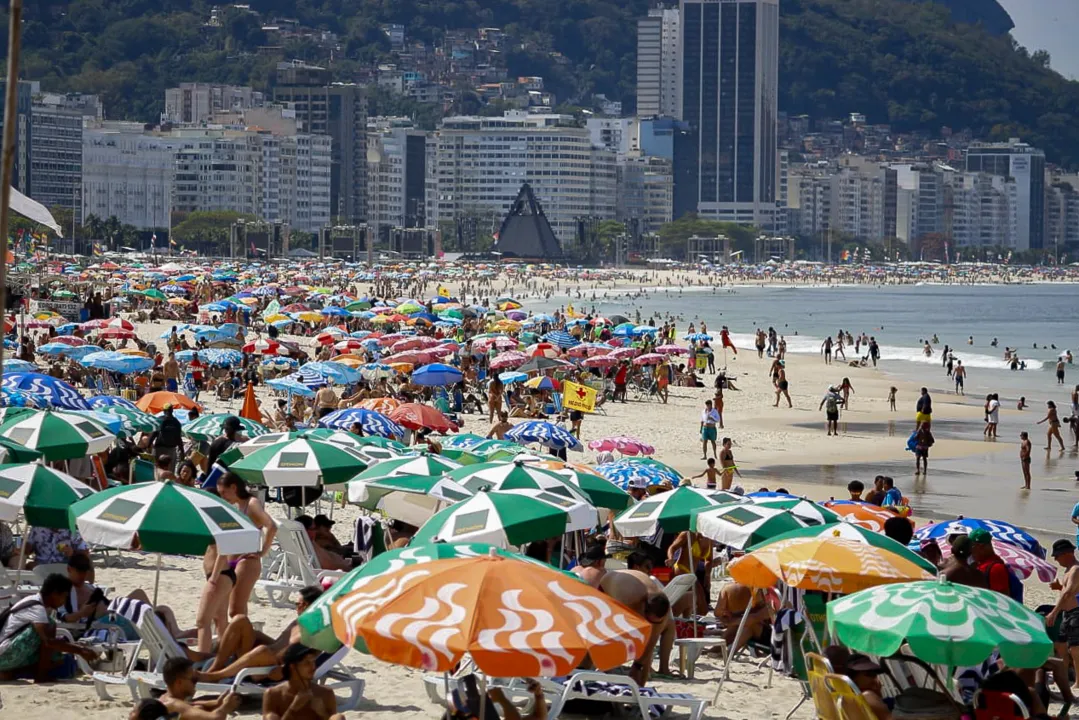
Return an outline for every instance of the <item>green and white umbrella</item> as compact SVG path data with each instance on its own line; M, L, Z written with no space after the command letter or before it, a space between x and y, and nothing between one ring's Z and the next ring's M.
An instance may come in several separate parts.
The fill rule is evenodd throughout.
M248 482L275 487L311 487L344 483L364 471L368 464L361 455L347 447L308 438L301 438L268 446L230 464L229 469Z
M42 452L26 447L19 443L0 437L0 463L30 463L39 460L42 456Z
M749 501L758 506L784 510L788 511L809 525L823 525L842 521L842 517L833 511L818 504L802 498L764 497L747 497Z
M235 417L240 423L243 434L249 438L255 438L269 433L269 429L261 423L229 413L218 413L202 416L184 425L183 430L184 434L197 440L209 442L222 435L224 421L230 417Z
M378 509L382 499L391 494L398 493L429 496L443 502L455 503L473 496L474 492L445 476L413 475L395 475L369 481L354 479L348 483L348 500L370 510Z
M233 555L257 552L261 549L261 533L244 514L214 494L168 481L120 486L96 493L72 505L69 509L69 526L80 533L86 542L121 549L139 549L150 552L178 555L202 555L210 544L215 544L222 555Z
M513 490L523 489L543 491L575 501L591 504L590 500L574 486L565 476L517 461L510 462L489 462L461 468L447 473L447 477L460 483L473 492Z
M618 515L613 521L617 530L625 537L642 537L654 535L661 527L664 531L676 533L689 530L693 516L703 509L726 503L744 502L744 498L732 493L689 486L681 486L672 491L664 492L645 498Z
M700 510L691 520L690 530L717 542L741 550L787 532L805 527L806 524L789 511L741 502Z
M634 503L632 496L611 481L586 467L547 458L542 460L538 463L539 467L567 478L595 507L620 511L625 509Z
M456 470L461 467L458 463L437 455L422 452L419 453L381 462L358 475L355 479L359 481L369 482L389 477L402 475L439 476Z
M18 415L0 424L0 435L42 453L46 460L50 461L80 458L106 450L114 441L116 436L97 422L84 416L64 411L42 410Z
M444 445L439 454L444 457L448 458L464 466L480 464L487 461L486 456L461 448L447 447Z
M774 542L795 538L831 537L855 541L891 552L904 558L935 576L937 572L936 566L925 558L919 555L900 543L885 535L849 522L842 521L825 525L811 526L792 530L788 532L768 538L747 549L751 551L764 547Z
M31 526L61 529L68 527L68 508L77 501L92 494L94 490L70 475L39 464L0 464L0 521L15 522L20 511L24 514L26 523Z
M368 446L362 441L365 439L344 431L325 428L311 428L297 431L270 433L251 438L231 448L221 456L220 462L226 466L270 445L302 438L312 439L322 442L326 442L350 448L360 454L367 463L372 464L383 459L398 457L396 453L375 448L375 453L385 453L373 457L366 450Z
M493 552L498 555L540 565L546 569L551 570L549 565L525 556L481 543L457 544L439 543L437 544L415 545L382 553L363 565L344 575L320 596L298 619L303 645L327 652L334 652L343 645L336 637L333 630L330 609L334 602L343 595L361 589L377 578L405 567L445 559L483 557ZM357 645L363 645L363 638L357 638ZM564 573L575 579L580 580L579 576Z
M482 542L501 547L520 546L533 541L560 536L568 532L591 529L596 526L596 511L592 506L571 501L564 497L533 490L514 490L499 492L485 492L439 511L420 528L413 540L414 545L432 542Z
M981 664L996 648L1009 668L1039 668L1053 653L1053 644L1046 632L1045 618L1000 592L951 583L942 577L936 580L882 585L851 594L828 603L826 615L829 634L854 651L885 657L893 654L908 642L912 654L925 662L950 666L975 666Z
M160 418L135 408L130 408L120 405L111 405L98 408L96 412L121 418L124 431L126 437L132 437L139 433L151 433L157 431L162 423Z

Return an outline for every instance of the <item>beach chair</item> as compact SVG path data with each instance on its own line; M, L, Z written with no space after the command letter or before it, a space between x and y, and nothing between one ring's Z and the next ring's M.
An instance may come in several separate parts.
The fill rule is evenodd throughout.
M825 682L825 677L834 672L828 660L819 654L806 652L807 674L811 698L814 704L818 720L840 720L838 709Z
M256 583L255 589L264 593L269 603L275 607L286 608L292 607L290 597L304 587L311 585L321 585L324 578L336 580L345 573L338 571L325 570L320 567L313 547L304 527L300 523L290 520L278 521L278 529L275 541L280 551L278 555L267 562L262 577Z
M839 720L876 720L876 715L858 689L848 677L832 673L824 676L824 683L830 697L838 710Z
M1030 711L1017 695L1000 691L984 691L979 689L975 694L973 702L975 720L1017 720L1026 719L1031 717Z
M156 479L155 464L151 461L140 458L136 458L132 461L131 472L131 483L138 483L151 482Z

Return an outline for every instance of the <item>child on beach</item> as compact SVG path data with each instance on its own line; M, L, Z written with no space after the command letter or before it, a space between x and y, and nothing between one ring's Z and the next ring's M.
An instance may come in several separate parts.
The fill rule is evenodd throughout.
M707 467L699 474L692 477L691 479L706 477L706 489L715 489L719 472L716 468L716 458L709 458L707 461Z
M888 400L890 411L895 412L896 410L896 400L897 388L893 385L889 390Z

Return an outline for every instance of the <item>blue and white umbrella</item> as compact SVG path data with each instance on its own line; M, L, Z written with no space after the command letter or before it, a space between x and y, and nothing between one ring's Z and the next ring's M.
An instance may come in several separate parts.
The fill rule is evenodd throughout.
M32 363L23 360L12 358L5 358L3 367L4 367L5 376L9 372L32 373L37 371L37 366Z
M538 420L527 420L516 425L505 434L505 438L519 444L536 443L554 449L583 450L583 446L577 437L562 427L549 422Z
M38 347L37 352L41 354L57 356L61 356L65 355L74 348L71 346L64 343L53 342Z
M86 410L90 408L77 389L63 381L44 374L33 372L5 372L0 385L13 389L26 390L45 398L51 407L72 410Z
M200 359L210 365L222 367L233 367L241 364L243 359L243 355L240 351L231 349L211 348L201 352ZM184 361L189 362L190 360Z
M141 356L127 355L122 353L109 351L104 351L96 353L91 353L79 361L84 367L105 370L122 374L145 372L153 367L154 363L153 359Z
M296 368L299 364L298 360L289 357L277 356L267 356L259 363L264 367L269 367L279 369L285 369Z
M683 339L687 341L699 342L704 341L710 341L713 339L710 335L703 333L694 333L685 335Z
M543 336L543 340L564 349L573 347L581 342L565 331L552 331Z
M86 401L90 409L98 411L105 411L109 408L117 407L129 410L138 410L137 406L132 402L119 396L102 395L100 396L95 396Z
M328 361L326 362L316 362L310 363L302 367L300 371L306 371L309 373L315 373L323 377L327 381L333 384L349 385L357 383L361 381L362 377L359 371L344 364Z
M452 366L440 363L433 363L416 369L411 376L411 382L416 385L427 386L444 386L456 384L462 380L463 376L460 370Z
M7 407L38 409L44 409L48 407L48 401L43 397L32 392L24 390L19 390L6 387L0 388L0 405Z
M982 529L987 530L993 539L1028 551L1042 558L1046 558L1046 551L1034 536L1006 521L971 518L961 518L951 521L941 522L926 526L916 531L912 540L908 547L915 549L920 548L920 542L925 539L939 539L954 535L968 535L975 530Z
M376 435L388 438L399 438L405 436L405 429L401 426L386 416L376 411L363 408L347 408L334 411L319 420L318 425L322 427L344 430L348 430L354 423L359 423L364 433L368 435Z
M285 378L279 378L267 381L267 386L285 392L290 395L300 395L306 397L315 397L315 391L303 383L291 378L293 376L289 376ZM320 385L325 383L319 380Z
M528 379L528 374L514 371L499 373L498 378L505 385L516 384L514 383L522 382Z
M627 489L631 480L639 479L643 480L650 486L668 482L677 487L681 481L680 477L662 467L648 464L622 461L617 461L596 466L595 470L605 478L624 490Z
M91 354L104 351L103 348L95 345L82 345L84 346L70 347L68 351L65 355L68 358L76 360L80 360Z
M302 385L308 388L312 389L321 387L327 384L326 378L321 374L309 369L309 365L301 366L299 370L288 375L284 379L290 381L295 384Z
M325 307L321 310L321 314L328 317L351 317L351 312L339 306L330 305L330 306Z

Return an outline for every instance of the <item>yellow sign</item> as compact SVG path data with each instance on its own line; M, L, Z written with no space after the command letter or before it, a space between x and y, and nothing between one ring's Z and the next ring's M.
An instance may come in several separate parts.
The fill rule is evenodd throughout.
M449 290L443 286L438 287L438 296L445 298L449 298L450 294Z
M590 387L570 382L565 382L563 389L563 400L564 406L568 409L591 413L595 411L596 395L596 390Z

